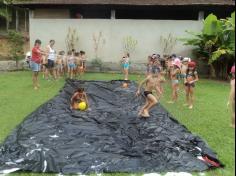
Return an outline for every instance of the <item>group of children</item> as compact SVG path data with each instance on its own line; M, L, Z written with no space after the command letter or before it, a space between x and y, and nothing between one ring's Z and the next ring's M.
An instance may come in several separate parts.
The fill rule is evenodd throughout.
M180 88L180 84L182 83L185 89L186 95L186 104L183 105L187 107L188 105L189 109L193 109L194 91L195 83L199 80L197 71L196 70L196 63L189 58L180 58L173 55L168 58L166 62L166 67L165 69L161 63L159 54L154 54L148 57L147 69L146 74L146 78L141 82L136 95L140 95L141 88L145 83L145 88L144 95L146 98L146 104L142 108L139 113L140 116L145 118L150 117L149 111L153 106L157 104L160 98L164 92L162 85L165 81L165 74L169 77L171 81L172 93L172 100L167 103L174 103L178 100L178 96ZM153 91L156 91L156 96L154 96Z
M196 69L196 63L187 58L177 57L174 53L172 56L168 57L165 64L161 64L161 59L159 54L154 54L148 58L146 73L146 77L140 84L136 96L140 95L142 86L145 85L144 95L146 98L146 103L141 109L139 113L140 116L146 118L150 117L149 110L158 103L164 92L162 84L166 81L165 77L167 77L171 80L172 94L172 100L167 103L172 103L170 104L177 102L179 95L180 88L184 88L186 93L186 104L183 105L188 107L189 109L193 109L194 99L194 93L195 83L199 80L198 73ZM34 48L32 50L30 65L33 71L33 83L34 89L39 89L38 76L42 64L43 71L45 79L49 79L49 74L55 79L68 74L71 79L75 78L78 75L82 75L86 69L86 56L84 51L77 52L74 50L68 52L67 56L63 50L57 54L54 48L55 43L52 39L44 52L41 48L41 41L36 39ZM83 88L79 88L74 94L71 99L71 109L75 109L75 103L82 102L86 103L87 108L89 108L89 104L87 96ZM233 67L231 72L233 76L231 83L231 89L229 102L233 108L232 127L235 127L235 67ZM122 59L122 65L124 73L124 80L129 80L130 56L127 52ZM157 93L155 97L154 91Z
M47 79L45 80L50 80L50 77L55 80L56 80L63 76L66 77L68 76L71 80L72 79L78 76L78 75L81 76L85 73L86 69L86 53L83 51L77 52L73 49L66 54L64 51L61 51L57 54L54 48L55 42L54 40L50 40L49 44L44 51L41 48L41 43L43 43L39 40L36 40L35 43L34 47L31 53L33 54L27 56L27 59L31 58L30 59L30 66L33 71L33 85L35 90L39 89L38 75L41 70L42 70L43 74L43 78Z

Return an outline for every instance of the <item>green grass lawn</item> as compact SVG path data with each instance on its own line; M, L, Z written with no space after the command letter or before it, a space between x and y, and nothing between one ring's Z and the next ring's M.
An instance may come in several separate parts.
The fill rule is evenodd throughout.
M193 133L198 135L204 139L209 145L213 149L217 152L221 161L226 165L226 169L220 169L212 171L206 173L207 176L235 176L235 134L234 130L229 127L230 123L230 113L226 106L228 98L229 88L229 84L223 82L219 82L207 80L202 80L197 84L196 93L196 98L195 109L189 110L185 107L183 107L184 101L184 95L182 91L178 104L171 105L166 103L170 98L170 87L167 82L165 86L165 95L161 101L164 106L183 124ZM40 90L37 91L33 90L31 80L31 72L14 72L10 73L0 73L0 142L1 144L4 140L11 132L26 116L32 112L39 106L43 104L55 96L64 84L64 80L56 81L58 82L40 80L41 86ZM121 79L123 75L115 74L92 74L88 73L83 79L90 80L108 80ZM42 175L45 176L49 174L46 174L15 173L9 175L32 176ZM137 75L132 75L131 80L139 81L143 78ZM123 176L128 174L108 174L106 175Z

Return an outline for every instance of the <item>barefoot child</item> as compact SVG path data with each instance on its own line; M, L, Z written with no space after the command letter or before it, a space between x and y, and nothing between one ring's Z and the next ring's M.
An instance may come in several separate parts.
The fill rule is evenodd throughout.
M59 54L56 59L56 77L57 79L61 77L63 72L63 59L65 52L64 51L60 51Z
M79 52L75 52L74 58L75 60L75 66L74 73L75 77L77 77L79 72L79 68L78 70L80 63L80 53Z
M85 72L86 70L86 53L84 51L80 51L80 62L79 73L81 77Z
M63 73L64 77L67 77L68 67L68 57L65 53L62 59L63 69Z
M123 67L125 78L125 80L128 80L129 74L130 60L129 58L130 56L128 52L123 58L122 61Z
M71 51L69 52L68 53L68 59L67 57L68 63L68 72L70 79L73 79L74 77L74 73L76 68L75 61L75 57Z
M231 70L232 78L230 83L231 87L229 98L228 105L229 106L230 104L231 108L232 118L231 127L234 128L235 128L235 66L233 66Z
M141 88L145 83L146 85L145 89L144 94L146 98L146 103L141 110L140 109L139 115L145 118L151 117L149 113L150 109L158 103L158 98L156 98L153 94L153 90L156 90L157 94L162 94L161 90L159 88L159 83L158 74L155 74L148 76L146 79L141 82L137 92L136 95L137 96L139 96L141 92Z
M188 67L188 63L190 62L190 58L185 58L182 60L181 71L181 77L180 75L181 79L185 79L186 77L186 75Z
M185 87L184 82L185 80L188 67L188 63L189 63L191 59L186 57L187 58L183 58L182 60L181 69L181 73L179 77L180 79L181 84L181 88L180 89L184 91L185 91Z
M86 109L90 108L89 107L89 103L88 100L87 95L84 90L83 88L78 88L76 92L74 94L71 99L71 109L72 109L76 110L77 108L76 106L78 103L85 102L87 106Z
M40 67L40 65L42 58L43 51L40 49L41 45L41 41L40 40L36 40L35 43L34 48L32 49L31 66L33 73L33 79L32 77L33 82L33 86L36 91L40 86L39 87L38 77L40 70L41 65Z
M152 73L153 64L153 60L151 56L148 56L148 60L146 73L146 77L150 76Z
M179 83L179 79L178 81L179 75L182 72L180 71L181 65L181 61L179 59L175 59L175 61L173 63L173 69L172 69L170 74L172 87L172 100L168 102L168 103L172 104L176 102L178 99Z
M188 68L186 73L186 77L184 81L185 85L186 95L186 100L187 104L185 105L189 106L189 109L193 109L194 93L195 81L196 83L199 79L198 74L196 70L196 63L194 62L189 62L188 64Z
M166 62L167 68L167 78L170 79L171 79L171 73L173 69L174 65L173 67L173 61L171 56L169 57L168 58Z

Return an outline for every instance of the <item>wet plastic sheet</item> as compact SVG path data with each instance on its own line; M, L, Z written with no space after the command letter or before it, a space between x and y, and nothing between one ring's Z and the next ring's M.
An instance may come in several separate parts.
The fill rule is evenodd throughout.
M215 154L206 144L203 140L193 134L180 124L160 105L156 106L151 112L151 118L145 120L138 117L138 111L144 102L144 97L135 97L137 86L134 82L130 83L129 88L125 89L121 87L122 81L101 82L95 81L67 81L66 85L56 97L40 107L30 115L26 119L5 141L1 146L0 155L0 173L19 170L37 172L50 172L68 174L80 173L107 172L131 172L135 173L140 172L148 173L157 172L157 173L170 171L181 172L204 171L210 168L215 167L214 163L220 164ZM69 106L71 96L77 87L82 85L88 94L91 110L86 112L72 111ZM210 158L212 162L205 162L204 157Z

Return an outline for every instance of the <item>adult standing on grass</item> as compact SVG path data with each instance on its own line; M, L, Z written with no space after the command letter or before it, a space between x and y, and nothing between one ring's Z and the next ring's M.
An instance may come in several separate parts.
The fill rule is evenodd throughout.
M235 65L234 65L231 70L232 77L230 85L231 85L231 88L229 97L228 106L231 106L232 119L231 126L233 128L235 128Z
M40 67L40 65L43 51L42 53L42 50L40 49L41 45L41 41L40 40L36 40L35 43L34 48L32 49L31 66L33 73L33 85L35 90L37 90L40 86L39 87L38 77L41 65Z
M48 79L49 74L48 76L49 72L50 74L54 79L55 81L56 79L55 68L56 52L53 47L54 47L55 43L55 40L50 40L49 44L46 48L46 55L48 62L46 66L47 68L47 75L46 73L47 77L46 75L47 79Z

